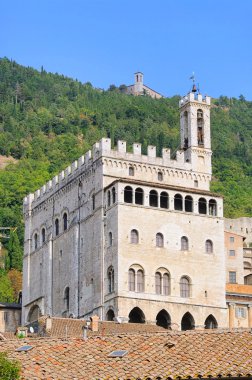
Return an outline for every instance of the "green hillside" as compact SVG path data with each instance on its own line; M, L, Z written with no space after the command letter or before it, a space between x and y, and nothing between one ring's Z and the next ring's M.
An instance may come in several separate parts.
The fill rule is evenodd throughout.
M108 91L95 90L90 83L83 84L78 81L57 74L47 73L42 67L40 72L28 67L24 67L3 57L0 61L0 155L11 156L18 161L0 171L0 226L16 226L21 245L23 240L22 207L22 199L28 193L34 191L71 162L81 155L103 136L111 137L113 146L118 139L126 140L129 146L134 142L141 142L145 153L148 144L157 145L157 153L160 154L162 147L170 147L175 151L179 144L179 117L178 106L179 96L157 100L152 99L148 96L136 97L123 94L123 87L110 86ZM212 190L225 196L225 217L252 216L251 194L252 182L252 102L246 101L243 96L238 99L223 96L218 99L214 99L211 114L213 158L213 177Z

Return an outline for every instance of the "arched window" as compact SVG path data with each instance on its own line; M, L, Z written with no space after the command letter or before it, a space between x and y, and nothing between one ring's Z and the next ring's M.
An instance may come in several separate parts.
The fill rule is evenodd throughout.
M45 241L45 228L42 228L41 234L42 238L42 243L46 242Z
M181 321L181 329L182 331L189 330L194 330L195 328L195 322L193 316L188 312L186 313L185 313Z
M92 197L92 210L95 210L95 194L93 194Z
M108 292L111 293L114 291L114 269L111 265L111 267L109 267L108 272Z
M217 216L217 205L216 200L212 199L209 202L209 215L216 216Z
M162 280L161 273L157 272L155 274L155 288L156 294L161 294L161 284Z
M180 283L180 296L184 298L186 298L190 297L190 282L188 278L184 276L182 278L181 276Z
M128 277L129 291L135 291L135 270L131 268L130 270L129 268Z
M69 311L69 307L70 295L70 291L69 287L67 287L65 288L64 297L64 301L65 309L68 313Z
M109 321L113 321L115 316L114 311L110 309L110 311L109 309L106 315L106 320Z
M183 199L182 195L178 194L177 193L174 197L174 209L177 210L182 211L183 209Z
M112 199L113 205L116 201L116 192L114 186L112 189Z
M205 321L205 329L214 329L218 327L218 325L216 319L212 316L214 315L210 314Z
M55 221L55 234L56 236L59 235L59 221L57 218Z
M109 207L111 204L111 194L109 190L107 193L107 206Z
M34 249L36 250L38 247L38 235L36 232L34 235Z
M156 317L156 325L159 326L160 326L166 329L170 328L171 324L171 318L169 314L168 314L166 310L162 309L158 314ZM156 378L157 380L162 378L160 377L161 378Z
M113 240L112 236L112 232L109 232L108 237L108 245L109 247L112 246L112 242Z
M181 250L184 251L190 250L189 249L189 245L188 238L184 236L182 236L181 239Z
M204 124L203 111L200 109L198 109L197 112L197 131L198 145L200 146L204 146Z
M143 270L139 269L137 272L137 292L144 292L144 275Z
M136 229L132 229L134 230L131 230L130 239L131 244L138 244L139 240L139 238L138 231Z
M158 172L158 181L163 181L163 173L162 172Z
M64 213L63 218L63 230L66 231L68 227L67 213Z
M200 198L198 202L198 212L201 214L206 214L207 212L207 203L205 198Z
M133 203L133 192L131 187L130 186L126 186L124 189L124 202L127 203Z
M187 149L188 147L188 113L186 110L184 113L184 149Z
M157 191L153 190L151 190L149 194L149 205L153 207L158 207L158 195Z
M143 189L139 188L138 187L135 191L135 204L142 205L143 205L143 200L144 194Z
M134 176L134 168L133 167L129 167L129 176Z
M185 199L185 211L188 212L193 212L193 198L190 196L186 196Z
M33 305L35 306L32 306L28 314L27 321L31 323L32 322L38 321L38 320L42 315L41 311L38 305Z
M205 252L208 253L213 253L213 244L211 240L206 240L205 245Z
M170 293L170 277L168 273L164 273L163 276L163 295L169 295Z
M163 208L168 209L169 207L169 198L168 193L164 192L161 192L160 197L160 208Z
M141 309L137 307L135 307L130 311L129 316L129 323L145 323L145 316Z
M156 236L156 246L159 247L163 247L164 245L164 241L163 234L159 233L157 233Z

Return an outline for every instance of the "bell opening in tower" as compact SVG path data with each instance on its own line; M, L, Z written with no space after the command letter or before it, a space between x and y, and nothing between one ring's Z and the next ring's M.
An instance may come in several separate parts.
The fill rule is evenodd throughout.
M198 111L197 109L197 132L198 146L204 147L204 123L203 112L200 108Z

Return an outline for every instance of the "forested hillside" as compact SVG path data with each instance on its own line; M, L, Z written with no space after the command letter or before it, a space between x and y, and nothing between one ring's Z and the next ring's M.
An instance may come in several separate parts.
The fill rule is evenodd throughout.
M58 172L81 155L103 136L110 136L113 146L118 139L126 140L129 146L134 142L142 142L144 153L148 144L156 145L159 155L163 146L171 147L175 151L179 144L179 117L178 106L179 96L157 100L152 99L148 96L136 97L123 94L123 85L119 89L112 85L108 91L95 90L90 83L83 84L78 81L57 74L47 73L42 67L40 72L28 67L21 66L3 57L0 61L0 155L11 156L16 160L0 171L0 226L17 227L17 235L21 244L23 239L22 200L27 193L34 191ZM252 102L246 101L243 96L238 99L223 96L214 100L211 115L213 159L213 177L212 190L221 193L225 198L225 217L252 216L251 196L252 182Z

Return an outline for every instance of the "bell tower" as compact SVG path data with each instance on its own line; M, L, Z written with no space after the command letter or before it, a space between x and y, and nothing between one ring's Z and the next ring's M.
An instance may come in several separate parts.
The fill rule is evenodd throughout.
M139 72L137 72L134 74L135 78L135 83L134 85L136 94L137 93L142 94L143 90L143 73Z
M180 114L180 127L181 147L184 151L185 162L191 163L193 170L200 173L211 174L212 173L211 158L212 153L211 148L210 121L211 98L207 95L204 99L201 94L196 92L195 86L194 85L191 92L180 100L179 104Z

